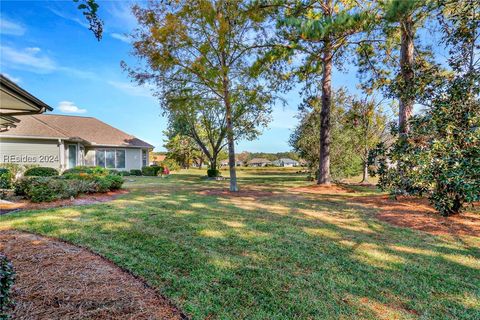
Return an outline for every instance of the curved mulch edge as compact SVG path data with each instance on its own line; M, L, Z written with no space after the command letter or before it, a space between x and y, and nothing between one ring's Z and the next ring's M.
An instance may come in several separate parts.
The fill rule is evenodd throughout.
M84 194L80 195L76 198L72 199L63 199L50 202L34 203L28 200L22 200L19 202L14 202L10 204L6 204L4 203L0 204L0 215L12 212L24 211L29 210L37 210L54 208L86 205L107 202L112 201L122 195L130 193L125 189L120 189L122 190L112 191L104 193Z
M360 204L375 209L375 216L379 219L393 225L421 231L435 235L464 235L478 237L480 236L480 215L467 211L455 216L445 217L440 215L429 203L427 199L412 197L398 197L397 201L385 195L373 196L359 197L353 198L354 204Z
M82 246L77 246L65 241L30 233L13 230L1 230L0 235L0 248L13 263L17 276L14 288L15 309L13 313L15 319L86 319L189 319L173 303L148 284L142 278L119 266L102 256Z

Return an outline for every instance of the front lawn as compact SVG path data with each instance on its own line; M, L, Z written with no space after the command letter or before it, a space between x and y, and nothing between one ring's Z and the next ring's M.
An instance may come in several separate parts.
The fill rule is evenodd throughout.
M263 174L247 171L240 173L240 187L252 191L244 197L231 197L206 193L209 189L226 188L228 181L204 181L195 173L184 172L165 179L154 177L131 177L125 185L131 192L112 202L92 205L8 214L0 217L0 228L13 228L60 238L89 248L143 278L194 319L418 319L480 319L480 238L471 236L434 235L390 225L375 218L374 211L356 202L354 198L375 192L367 189L351 194L304 194L293 191L293 187L307 184L303 175L273 170Z

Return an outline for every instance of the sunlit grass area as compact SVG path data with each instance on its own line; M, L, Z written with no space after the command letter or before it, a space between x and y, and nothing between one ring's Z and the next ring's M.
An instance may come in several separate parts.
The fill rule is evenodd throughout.
M306 185L305 175L289 171L239 172L240 187L245 190L271 191L270 195L232 197L206 194L201 191L227 188L229 181L209 181L202 179L203 171L189 169L166 178L148 177L129 177L126 186L131 192L112 202L93 205L18 213L0 216L0 228L13 228L60 238L89 248L143 278L194 319L480 319L480 238L468 236L435 236L408 229L395 227L375 219L374 211L355 202L355 197L378 192L370 189L350 194L304 194L294 191L295 187Z

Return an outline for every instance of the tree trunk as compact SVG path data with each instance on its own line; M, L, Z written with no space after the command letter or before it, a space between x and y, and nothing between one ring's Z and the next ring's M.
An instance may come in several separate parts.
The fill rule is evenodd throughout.
M368 182L368 176L369 178L368 171L368 163L369 162L365 161L363 163L363 175L362 179L361 184L367 184Z
M331 180L330 173L330 152L331 134L330 117L332 89L331 86L332 60L333 52L330 41L326 41L324 45L322 61L323 66L322 85L321 110L320 119L320 142L319 165L318 184L330 184Z
M407 16L400 22L401 32L401 51L400 62L401 74L403 81L403 87L400 92L399 103L399 126L400 134L403 135L407 134L409 130L408 121L412 114L413 110L414 98L412 92L414 88L414 23L411 16Z
M229 86L229 82L226 72L223 77L223 95L225 107L226 115L227 140L228 146L229 171L230 173L230 192L238 192L239 190L237 184L236 172L235 159L235 152L234 137L232 119L232 114L230 97ZM222 62L226 61L223 57Z

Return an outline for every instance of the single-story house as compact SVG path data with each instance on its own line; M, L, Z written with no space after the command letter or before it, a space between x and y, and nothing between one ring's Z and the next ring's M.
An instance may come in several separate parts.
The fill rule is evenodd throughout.
M272 164L276 166L283 167L295 167L299 165L299 162L295 160L288 158L280 158L280 159L273 161Z
M22 116L21 121L7 131L0 133L0 163L32 164L56 168L61 171L80 165L105 167L122 171L134 169L140 169L148 164L149 152L154 149L152 145L92 117L71 116L48 114Z
M273 163L267 159L263 158L254 158L249 161L248 162L248 166L253 167L264 167Z
M163 154L151 152L149 156L149 161L150 165L158 165L166 159L166 154Z
M225 160L220 161L220 167L228 167L229 165L229 160L227 159L223 159ZM244 162L240 160L237 159L235 163L236 166L239 167L244 165Z

